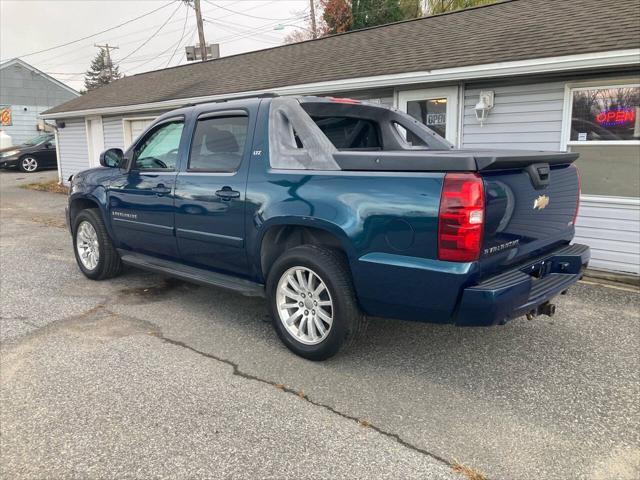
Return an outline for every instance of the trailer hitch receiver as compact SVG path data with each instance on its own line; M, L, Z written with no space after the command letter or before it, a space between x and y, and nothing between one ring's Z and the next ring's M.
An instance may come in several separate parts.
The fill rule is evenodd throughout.
M556 310L556 305L549 302L545 302L537 307L536 309L533 309L526 314L526 318L531 321L535 317L541 315L546 315L550 317L554 317Z

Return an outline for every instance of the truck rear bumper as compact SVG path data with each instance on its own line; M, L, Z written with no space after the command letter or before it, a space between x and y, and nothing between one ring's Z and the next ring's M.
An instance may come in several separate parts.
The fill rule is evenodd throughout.
M537 310L537 308L568 288L579 280L590 259L590 251L588 245L572 244L561 248L518 268L494 276L484 280L478 284L464 289L454 319L454 324L462 326L486 326L504 324L509 320Z

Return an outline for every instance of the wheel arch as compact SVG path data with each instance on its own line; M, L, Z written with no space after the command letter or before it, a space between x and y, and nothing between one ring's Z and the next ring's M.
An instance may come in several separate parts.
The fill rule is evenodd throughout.
M305 244L327 247L340 252L344 256L348 263L354 254L351 247L346 233L338 226L329 222L314 220L311 224L303 219L283 219L279 221L275 221L264 227L258 243L259 247L257 257L259 270L262 280L266 280L270 268L278 257L288 249Z
M82 210L89 209L97 209L110 235L111 233L110 223L106 221L105 214L102 204L96 197L88 195L71 197L69 201L69 221L72 232L74 228L74 221L76 217Z

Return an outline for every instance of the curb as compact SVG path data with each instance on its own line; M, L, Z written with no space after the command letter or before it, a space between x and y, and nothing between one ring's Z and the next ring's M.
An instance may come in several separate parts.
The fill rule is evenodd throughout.
M584 279L603 280L609 282L628 285L640 287L640 277L632 275L617 273L602 271L601 270L587 269L584 273Z

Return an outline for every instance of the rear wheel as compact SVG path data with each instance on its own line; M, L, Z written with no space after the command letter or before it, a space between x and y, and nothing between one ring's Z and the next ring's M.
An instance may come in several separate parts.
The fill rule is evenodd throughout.
M38 170L40 166L37 158L33 156L29 156L22 157L19 161L19 167L21 171L28 173L32 173Z
M75 217L73 232L74 251L77 263L83 274L90 279L99 280L114 277L120 273L122 265L118 254L107 232L99 212L95 209L87 209L82 211Z
M345 261L338 253L325 248L309 245L292 248L278 258L270 270L267 282L267 290L274 326L280 338L290 350L303 357L313 360L323 360L329 358L348 345L364 330L365 319L358 307L349 272Z

